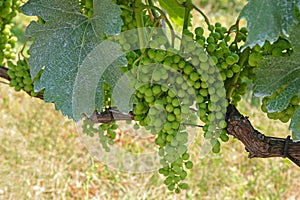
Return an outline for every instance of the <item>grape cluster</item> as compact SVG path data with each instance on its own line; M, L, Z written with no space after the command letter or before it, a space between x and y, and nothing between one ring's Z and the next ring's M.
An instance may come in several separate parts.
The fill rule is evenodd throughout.
M8 0L6 1L0 1L0 65L4 65L8 60L14 60L16 56L16 52L15 45L17 41L17 39L11 32L12 27L13 29L13 25L11 22L12 20L16 15L20 5L21 1L17 0Z
M182 40L183 53L172 49L164 50L160 48L167 45L166 39L161 36L151 41L150 46L139 59L137 66L132 66L131 71L135 81L133 86L136 90L134 112L136 121L154 134L157 134L156 143L159 147L159 154L162 158L161 163L164 166L159 171L166 176L165 182L170 190L180 191L180 185L185 176L185 170L192 166L192 162L187 159L187 149L186 144L188 135L183 126L185 118L191 123L195 123L195 116L190 113L190 108L195 101L198 109L198 116L205 124L203 128L205 132L205 138L210 139L212 147L212 151L216 153L220 152L220 143L219 138L225 142L229 139L225 130L227 125L225 119L225 114L228 103L224 87L224 83L231 81L233 75L241 72L241 67L238 65L239 57L228 43L229 39L225 34L227 29L216 23L216 27L210 26L211 34L206 38L204 35L204 30L199 26L195 31L195 35L187 30ZM168 83L163 85L160 83Z
M113 145L116 138L116 130L118 126L115 121L105 124L97 124L92 121L88 118L84 118L82 126L83 132L89 136L93 137L96 132L98 134L100 143L103 149L109 153L110 149L108 145ZM112 91L109 85L105 83L102 84L103 96L103 107L101 111L102 112L106 112L106 111L110 112L109 110L112 106Z
M144 32L146 38L151 38L148 47L131 51L140 42L138 34L120 34L116 40L125 51L128 63L121 69L130 77L131 85L135 90L132 101L134 106L132 111L136 122L134 129L142 126L156 136L155 142L158 146L161 158L160 162L163 167L158 172L166 177L164 182L171 191L179 192L189 186L183 181L187 175L187 171L194 166L187 151L188 135L185 124L197 124L198 117L204 124L203 128L205 138L210 140L213 152L218 153L220 149L220 140L225 142L229 139L225 130L226 126L225 115L229 98L234 102L240 101L240 95L244 93L247 85L242 81L241 75L248 77L252 74L247 69L253 67L244 65L244 58L240 57L240 43L246 40L247 31L244 27L239 30L228 30L219 23L208 27L209 34L205 34L202 27L195 28L194 34L186 29L181 42L180 50L172 49L168 38L161 31ZM116 0L117 5L121 5L123 22L122 31L135 30L138 26L135 10L135 2L130 0ZM154 27L158 24L155 17L143 12L143 27ZM101 124L96 131L100 130L103 139L108 129ZM103 146L109 140L102 139ZM235 89L228 93L233 84ZM232 32L236 34L236 38L232 38ZM104 102L108 102L107 98Z
M285 109L280 112L268 112L267 106L268 102L269 102L277 96L280 92L280 90L277 91L277 92L270 96L264 97L262 101L261 110L266 113L269 119L273 119L275 120L279 119L281 122L286 123L289 121L294 114L297 109L298 109L300 105L299 106L300 101L298 95L294 95L291 99L289 103L286 107Z
M105 109L111 108L112 104L112 91L110 87L107 83L103 83L102 85L103 95L103 110L101 111L105 111Z
M293 49L290 42L286 39L281 37L279 37L277 41L272 44L268 41L267 40L261 48L259 45L257 45L253 47L249 56L248 63L250 66L255 67L259 64L259 62L263 57L264 56L270 55L278 57L285 57L289 56L293 53Z
M240 99L240 95L245 93L247 84L243 82L243 77L249 74L244 73L247 71L246 67L240 61L240 48L239 43L246 40L247 32L247 28L241 28L236 34L235 38L231 38L230 30L218 23L214 25L209 25L208 29L209 31L208 37L205 37L204 29L202 27L198 27L194 30L194 34L188 31L184 34L193 39L186 42L184 42L185 51L192 55L191 62L197 69L201 71L201 87L199 91L198 103L199 117L205 124L203 128L206 138L211 140L211 143L213 147L212 151L216 153L220 152L220 143L218 138L225 142L229 140L225 129L227 125L224 119L228 102L224 97L231 100L231 104L236 104ZM197 47L192 43L197 43L202 49ZM235 89L230 93L231 88Z
M116 138L116 130L118 126L115 121L105 124L97 124L92 121L88 118L87 118L83 120L82 129L83 127L83 133L87 134L89 136L93 137L95 133L97 133L99 137L100 143L103 149L109 153L110 149L108 145L113 145ZM111 88L108 84L104 83L102 84L103 98L103 107L101 111L102 112L110 112L109 110L112 106L112 92Z
M121 16L121 17L123 21L123 25L121 29L123 31L125 31L137 28L137 23L134 11L134 5L135 1L131 0L116 0L116 3L123 7L120 7L122 11ZM143 11L142 15L143 15L144 28L145 27L153 27L155 24L155 19L151 18L147 11Z
M245 74L249 79L253 79L254 76L253 69L258 66L260 61L261 61L264 56L273 56L280 57L278 56L285 57L289 56L293 53L293 49L290 42L286 39L281 37L279 37L277 41L272 44L268 41L267 40L261 48L259 45L255 45L250 51L247 59L247 63L245 63L246 68L247 70Z
M30 76L30 71L27 60L23 59L19 60L18 60L17 64L14 64L14 63L10 61L7 63L9 68L8 73L8 74L10 78L11 79L9 84L10 86L15 88L16 91L24 90L25 91L30 95L33 96L37 96L38 94L38 92L34 92L34 89L33 82L39 80L39 79L42 72L41 70L33 81Z
M82 13L86 15L90 18L93 16L93 0L79 0L79 3Z
M114 144L114 140L116 137L116 130L118 127L116 123L104 124L96 124L87 118L83 120L82 128L84 133L91 137L94 137L95 133L97 133L99 137L99 141L105 151L109 152L110 150L109 146L107 145L112 145Z
M268 41L267 40L261 48L258 44L252 48L248 58L248 66L252 67L252 69L258 66L260 61L261 61L264 56L287 57L293 54L293 49L291 44L287 39L280 37L279 37L277 41L276 41L272 44ZM267 108L267 106L268 102L269 102L276 97L282 92L283 88L281 88L277 91L273 95L264 97L262 101L261 110L266 113L269 119L278 119L282 122L284 123L288 122L293 115L296 110L299 106L299 97L295 95L285 109L280 112L269 112ZM252 78L253 76L253 71L251 76Z
M232 104L236 104L241 98L241 95L245 94L247 85L243 82L243 78L249 74L246 74L247 68L241 63L240 52L240 48L239 44L245 41L247 36L247 29L244 27L238 30L228 30L218 22L214 25L209 25L208 29L210 32L206 39L203 35L204 31L202 27L195 28L196 39L197 43L205 48L207 52L214 61L224 82L224 84L227 94L227 98L230 99ZM231 31L235 33L235 37L233 39L232 36ZM227 92L234 88L231 93Z
M169 42L167 37L157 32L152 33L149 48L143 51L130 51L127 55L128 64L127 68L130 72L132 77L132 85L136 90L133 112L138 123L135 127L143 126L157 136L155 142L159 147L159 154L162 158L161 163L163 167L160 169L160 173L166 176L165 183L169 189L178 192L182 189L186 189L187 185L182 182L186 176L186 170L191 168L193 165L189 158L186 145L188 136L184 126L185 121L196 124L197 115L206 124L203 128L205 132L205 137L211 141L212 147L212 151L216 153L220 151L220 145L219 138L225 142L229 139L224 129L227 125L224 118L228 102L226 98L226 92L224 88L224 82L235 74L240 72L241 68L238 64L239 57L231 48L227 43L229 36L225 36L227 29L216 23L216 27L210 26L211 33L207 39L204 35L204 30L200 27L195 30L196 38L192 32L186 31L182 43L182 52L169 47ZM122 15L124 23L123 31L136 28L136 24L134 12L129 10L124 10ZM138 37L126 34L119 39L119 41L125 51L130 50L134 44L138 42ZM191 112L190 108L195 102L198 109L196 114ZM221 76L218 76L220 70L222 70ZM221 68L221 63L224 62Z
M236 79L241 73L245 73L245 68L240 65L239 48L238 43L246 39L247 30L242 28L239 35L233 42L227 29L217 22L214 26L209 26L210 33L206 38L203 27L196 28L194 33L186 30L181 42L180 51L170 47L169 39L164 35L156 31L144 33L151 39L147 48L131 51L138 41L138 36L133 34L121 34L117 40L126 52L128 64L124 69L131 81L131 85L136 91L132 100L134 104L133 108L134 120L136 121L135 128L142 126L156 136L155 142L159 148L160 160L162 167L158 172L166 176L164 182L171 191L179 192L189 186L183 182L187 175L187 170L192 168L193 164L187 151L188 134L186 130L185 124L196 124L197 116L205 124L203 127L205 139L209 139L214 153L218 153L220 149L220 141L226 142L229 138L225 130L226 126L225 115L228 104L228 99L241 94L246 88L241 79ZM122 16L124 22L123 31L133 29L137 27L134 12L129 9L123 9ZM234 92L228 97L226 93L232 84L236 84ZM132 6L132 1L126 1L126 6ZM198 109L192 111L193 105Z
M186 177L187 173L186 170L191 169L193 165L189 158L186 144L188 140L188 133L185 131L184 122L196 123L196 115L190 109L195 99L195 88L187 82L192 81L189 76L194 69L189 63L172 51L148 48L144 53L137 66L133 66L131 70L131 83L136 90L134 98L134 105L133 112L135 116L135 120L142 126L151 131L152 134L157 135L155 142L159 147L159 154L162 158L160 162L163 167L158 171L162 174L166 176L165 182L169 189L179 193L181 189L187 189L187 184L182 182ZM163 39L155 42L158 45L162 45ZM198 79L199 75L193 79Z

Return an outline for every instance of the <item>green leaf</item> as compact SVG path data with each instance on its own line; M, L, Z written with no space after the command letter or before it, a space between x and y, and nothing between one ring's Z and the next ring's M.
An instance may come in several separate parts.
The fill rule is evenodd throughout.
M240 14L239 18L246 18L247 22L247 26L249 31L249 34L245 45L252 47L258 44L262 46L266 40L270 41L272 43L277 40L280 35L284 35L288 37L291 30L295 23L297 23L297 12L296 8L300 10L300 2L297 0L249 0L247 5L243 9Z
M185 12L185 8L177 4L175 0L158 0L161 7L167 12L170 17L170 18L176 25L181 26L183 25L184 21Z
M73 118L72 107L72 99L74 84L78 69L86 57L98 44L102 42L102 38L104 34L117 34L121 32L122 21L120 17L121 11L117 5L108 0L94 1L94 14L91 19L81 13L77 0L70 0L66 1L56 0L31 0L22 7L23 14L34 16L38 16L45 20L45 24L40 24L32 21L26 31L26 36L36 39L30 49L30 58L31 76L34 78L43 67L44 69L39 82L35 82L35 90L40 90L45 89L44 98L45 102L54 102L57 109L62 111L63 114Z
M260 62L260 66L255 69L254 90L256 96L269 96L275 93L280 89L284 89L274 99L267 104L268 113L269 112L281 111L284 110L294 95L298 95L300 98L300 37L299 39L300 31L300 26L298 25L292 29L290 36L290 40L294 50L292 55L288 57L281 57L267 56ZM298 115L294 115L292 121L299 124L300 119ZM291 128L295 129L296 125L291 124Z
M291 99L298 91L299 90L300 80L293 82L279 94L276 98L272 99L268 102L267 103L266 107L270 113L273 112L279 112L283 110L288 106Z
M105 40L91 51L86 58L82 63L78 71L74 85L73 94L73 118L76 120L80 119L82 112L89 116L94 112L95 108L101 109L103 102L103 94L102 85L105 81L113 90L116 85L123 74L119 68L119 66L126 65L127 61L124 52L121 51L119 45L108 40ZM122 98L122 95L117 97Z
M293 116L291 120L290 127L289 127L292 132L292 136L293 140L300 141L300 122L299 124L300 120L300 108L298 108Z

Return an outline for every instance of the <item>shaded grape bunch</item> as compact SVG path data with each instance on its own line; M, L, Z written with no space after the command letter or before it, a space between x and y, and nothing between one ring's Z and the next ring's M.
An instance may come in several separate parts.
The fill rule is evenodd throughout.
M300 101L298 95L294 95L291 99L287 106L280 112L269 112L267 108L268 107L268 103L274 99L280 92L280 90L279 90L271 96L264 97L262 101L261 110L266 113L267 113L268 118L271 119L277 120L277 119L284 123L287 123L291 118L299 107L300 105Z
M251 50L251 52L249 56L248 63L250 66L254 67L258 66L261 59L265 56L272 55L272 56L281 57L286 57L292 55L293 51L292 45L291 44L287 39L280 37L279 37L277 41L276 41L272 44L268 41L267 40L261 48L259 45L254 46Z
M118 127L116 123L102 124L96 124L86 118L87 119L83 119L82 129L85 134L91 137L94 137L96 133L97 134L98 134L99 141L103 149L107 152L111 151L109 145L113 145L116 137L116 130Z
M8 63L9 71L8 69L8 74L10 78L11 79L9 84L10 86L15 88L16 91L24 90L26 92L30 95L33 96L37 96L39 92L35 92L33 82L39 80L42 70L32 81L30 74L30 70L27 62L24 58L24 60L19 60L16 65L12 62L10 60Z
M93 16L93 0L79 0L79 3L82 13L86 15L90 18Z

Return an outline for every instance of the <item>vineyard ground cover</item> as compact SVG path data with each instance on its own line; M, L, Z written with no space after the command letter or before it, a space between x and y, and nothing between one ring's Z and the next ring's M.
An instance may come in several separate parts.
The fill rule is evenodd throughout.
M194 167L187 179L191 189L187 193L183 192L175 197L169 193L161 183L161 178L157 172L133 175L118 172L107 168L99 162L97 171L92 168L92 160L83 144L78 137L73 123L54 110L53 105L45 103L22 92L18 93L1 83L0 88L0 122L0 158L1 162L0 171L0 199L84 199L88 194L89 198L102 199L136 199L137 196L146 199L218 199L222 197L229 199L255 198L260 199L299 199L299 183L300 173L297 167L288 161L279 158L265 159L248 159L243 145L230 137L231 142L224 144L220 154L212 154L197 160L197 151L200 147L195 144L191 146L191 151ZM248 102L243 101L239 108L241 112L247 114L257 129L269 135L284 137L287 127L280 122L267 120L267 117L256 108L251 107Z

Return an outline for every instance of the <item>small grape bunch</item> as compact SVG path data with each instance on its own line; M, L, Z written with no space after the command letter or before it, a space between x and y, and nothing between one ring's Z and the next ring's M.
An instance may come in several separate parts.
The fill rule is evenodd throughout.
M93 16L93 0L79 0L79 3L82 13L86 15L90 18Z
M30 70L26 60L25 59L21 59L15 65L14 63L10 61L7 63L9 68L8 73L8 74L10 78L11 79L9 84L10 86L15 88L16 91L24 90L26 92L30 95L33 96L37 96L39 92L35 92L34 89L33 82L39 79L42 71L40 72L34 80L32 80L30 74Z
M91 137L94 137L95 134L98 134L100 143L103 149L107 152L111 151L108 145L113 145L116 137L116 130L118 127L118 126L115 122L107 124L96 124L86 118L87 119L83 119L82 129L85 134Z
M16 57L16 52L15 45L17 41L17 39L11 32L12 27L13 29L13 24L6 24L1 31L1 27L0 30L0 64L2 64L3 65L5 61L10 60L14 60Z
M273 99L278 95L278 92L270 96L264 97L262 101L261 110L266 113L269 119L273 119L275 120L279 119L281 122L286 123L289 121L299 107L300 101L298 95L294 95L291 99L289 103L286 107L285 109L280 112L268 112L267 106L268 102L269 102Z

